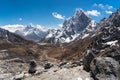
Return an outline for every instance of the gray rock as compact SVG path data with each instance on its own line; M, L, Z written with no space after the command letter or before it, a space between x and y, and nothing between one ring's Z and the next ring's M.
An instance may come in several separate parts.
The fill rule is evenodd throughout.
M88 73L90 70L90 64L91 62L94 58L95 57L92 51L93 50L87 50L84 55L83 63L84 67L84 71L85 69Z
M20 73L22 74L15 75L13 78L13 80L22 80L24 77L24 73Z
M69 62L66 61L64 61L60 63L59 66L60 67L61 67L67 64Z
M100 57L96 58L92 61L91 66L91 71L92 77L96 80L120 80L120 66L118 62L113 59L109 57Z
M44 66L44 69L50 69L53 65L54 64L48 63L47 62Z
M36 71L36 67L37 65L35 61L33 59L30 63L30 67L28 72L31 74L34 74Z
M38 76L40 77L36 80L92 80L90 76L90 73L86 72L87 71L82 70L82 66L78 66L78 67L69 68L65 68L53 67L46 72ZM35 80L37 79L33 79L31 80Z

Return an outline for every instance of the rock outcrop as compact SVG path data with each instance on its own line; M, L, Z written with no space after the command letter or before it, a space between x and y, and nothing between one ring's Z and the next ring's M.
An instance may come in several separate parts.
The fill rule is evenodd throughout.
M33 59L30 63L30 67L28 72L31 74L34 74L36 71L36 67L37 65L35 61Z
M94 53L93 54L92 50L87 50L84 55L83 63L84 67L84 71L85 69L88 73L90 70L90 65L91 61L95 58Z
M120 80L120 66L118 62L113 59L109 57L98 57L94 59L91 64L91 71L92 77L96 80Z

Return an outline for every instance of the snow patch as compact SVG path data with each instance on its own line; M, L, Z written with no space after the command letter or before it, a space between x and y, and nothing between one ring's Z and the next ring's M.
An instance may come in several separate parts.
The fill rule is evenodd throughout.
M105 43L105 44L113 46L115 46L118 41L119 40L114 40L116 41L110 41Z
M88 34L84 34L84 36L82 36L82 39L86 38L86 37L90 35Z

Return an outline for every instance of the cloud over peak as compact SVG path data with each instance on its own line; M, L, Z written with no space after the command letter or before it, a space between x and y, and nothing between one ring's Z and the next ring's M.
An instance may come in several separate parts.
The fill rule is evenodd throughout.
M112 14L114 12L106 10L106 12L105 10L106 14Z
M53 12L52 14L54 18L61 19L59 20L64 20L65 18L65 16L63 16L60 14L56 12Z
M115 9L113 6L106 4L98 4L94 3L93 6L96 7L100 8L102 11L103 12L107 14L112 14Z
M93 4L94 7L98 7L102 9L107 9L108 10L113 9L113 6L106 4L107 5L101 4L95 4L97 3Z
M98 11L96 10L90 10L92 11L87 11L86 14L90 16L91 15L92 16L96 16L96 17L102 14Z

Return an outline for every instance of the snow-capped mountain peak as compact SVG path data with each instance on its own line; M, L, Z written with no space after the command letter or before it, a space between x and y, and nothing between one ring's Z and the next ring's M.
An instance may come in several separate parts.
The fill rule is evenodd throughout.
M54 32L47 35L46 40L47 40L54 43L68 43L75 40L77 37L81 37L87 34L88 35L83 38L87 37L91 32L92 34L92 30L95 30L96 22L90 18L85 14L83 10L79 9L76 9L74 16L64 21L63 26L62 28L56 31L54 31ZM53 36L50 36L51 35Z
M77 8L75 12L74 17L76 17L76 18L82 15L83 13L84 15L84 11L82 9L78 8Z
M8 30L13 33L17 30L20 30L21 31L25 28L24 25L15 24L13 25L8 24L10 25L1 26L1 28Z
M1 28L8 30L13 33L15 33L24 37L31 40L38 41L43 39L48 33L49 29L43 27L39 25L36 25L30 24L26 26L20 25L7 25Z

